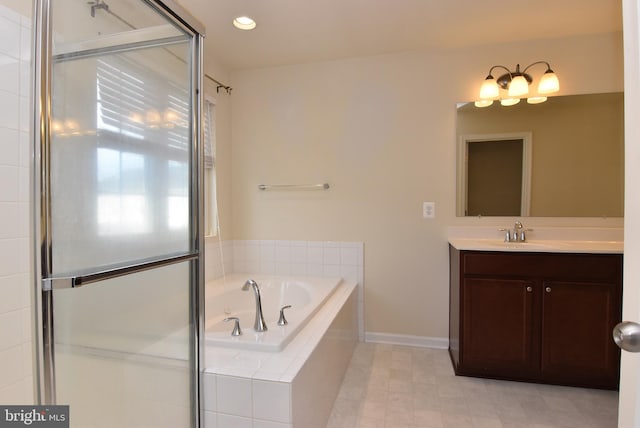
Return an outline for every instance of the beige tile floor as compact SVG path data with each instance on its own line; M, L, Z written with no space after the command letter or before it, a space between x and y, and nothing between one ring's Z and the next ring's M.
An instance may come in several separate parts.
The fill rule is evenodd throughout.
M329 419L328 428L396 428L463 428L467 427L480 428L604 428L617 426L618 395L616 391L608 391L482 379L455 376L447 351L403 346L359 343L354 354Z

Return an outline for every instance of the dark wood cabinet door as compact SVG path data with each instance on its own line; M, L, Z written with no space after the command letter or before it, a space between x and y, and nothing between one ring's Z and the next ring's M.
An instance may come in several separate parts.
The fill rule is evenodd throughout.
M618 387L619 351L612 339L612 329L620 318L620 289L613 283L603 283L544 281L542 293L542 337L541 370L544 377L550 377L557 381L578 385L583 384L611 388Z
M478 375L511 376L519 377L530 372L536 363L534 356L540 349L535 349L534 314L535 295L540 291L533 281L504 279L464 278L463 281L461 301L462 305L461 364L466 372Z
M620 352L612 340L612 329L621 320L622 268L622 254L595 254L463 251L451 248L450 305L450 353L456 374L514 380L614 389L618 387Z

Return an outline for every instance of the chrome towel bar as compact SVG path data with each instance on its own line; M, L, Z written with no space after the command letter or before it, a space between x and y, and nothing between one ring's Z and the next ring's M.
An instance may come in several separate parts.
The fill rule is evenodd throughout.
M280 184L272 185L262 184L258 185L258 190L328 190L331 186L327 183L323 183L321 184Z

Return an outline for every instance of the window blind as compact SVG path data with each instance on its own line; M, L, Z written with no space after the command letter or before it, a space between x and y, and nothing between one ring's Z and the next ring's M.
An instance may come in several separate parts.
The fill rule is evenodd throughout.
M214 160L215 140L215 122L214 110L215 106L210 100L205 100L204 129L204 162L205 168L214 168L215 158Z

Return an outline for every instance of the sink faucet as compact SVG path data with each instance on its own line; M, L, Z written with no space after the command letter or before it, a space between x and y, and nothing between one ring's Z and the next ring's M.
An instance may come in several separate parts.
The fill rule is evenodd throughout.
M504 242L526 242L526 236L525 231L528 231L532 229L525 229L521 221L516 220L512 231L506 228L498 230L506 232Z
M512 238L513 241L519 241L524 242L526 239L523 225L519 220L515 220L514 228Z
M254 330L257 332L263 332L267 330L267 327L263 317L260 292L258 285L254 280L250 279L245 282L242 288L243 292L249 290L250 285L252 287L255 295L256 306L256 310L254 326Z

